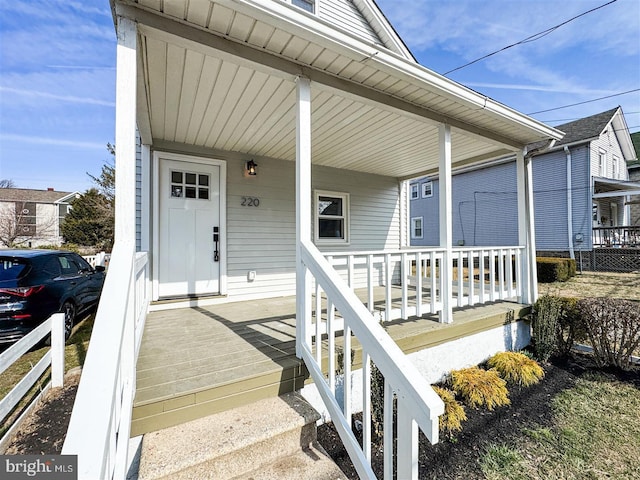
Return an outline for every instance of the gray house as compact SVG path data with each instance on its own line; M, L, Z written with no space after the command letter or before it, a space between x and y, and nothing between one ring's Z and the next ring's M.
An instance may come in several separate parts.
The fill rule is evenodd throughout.
M635 151L636 157L635 159L627 164L627 168L629 173L629 180L636 182L640 182L640 159L640 132L634 132L631 136ZM630 215L630 225L636 226L640 227L640 195L634 195L629 199Z
M631 223L629 197L640 192L640 183L630 181L627 166L636 156L622 109L618 107L601 113L558 126L567 135L550 148L537 151L539 144L531 144L528 148L533 155L532 161L536 248L539 255L555 255L576 257L576 252L593 251L594 247L634 246L638 239ZM516 165L514 156L508 156L488 164L454 170L453 187L453 228L454 242L460 246L496 246L513 245L517 240ZM436 177L426 176L409 183L411 244L417 246L438 245L438 201L439 185Z

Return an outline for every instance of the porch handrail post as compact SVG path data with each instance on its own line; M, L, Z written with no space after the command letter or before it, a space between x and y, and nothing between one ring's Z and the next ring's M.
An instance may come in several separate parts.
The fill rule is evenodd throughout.
M441 323L451 323L453 317L452 306L452 283L453 274L452 261L453 257L452 242L452 181L451 148L451 126L446 124L439 124L439 217L440 247L444 249L442 266L440 273L442 284L442 309L439 314Z
M531 156L524 156L524 162L526 185L526 197L528 217L527 232L528 241L527 244L528 250L526 253L529 271L528 279L530 296L527 303L535 303L538 298L537 271L536 264L536 248L535 229L533 185L532 160Z
M529 225L531 220L532 214L529 208L527 189L528 191L524 152L520 150L516 154L517 180L517 196L518 218L518 238L519 244L525 247L524 253L520 258L521 261L519 267L521 288L522 296L521 301L524 303L532 303L531 278L530 252L529 231Z
M296 355L302 359L302 343L306 342L309 334L311 314L311 276L302 259L301 246L311 241L311 214L312 210L311 201L311 100L310 81L307 77L298 76L296 83L297 98L296 107L297 111L296 130Z
M134 242L136 225L136 123L137 59L137 28L135 22L131 19L118 16L117 21L117 36L118 40L117 51L116 103L115 136L116 147L115 160L115 241Z

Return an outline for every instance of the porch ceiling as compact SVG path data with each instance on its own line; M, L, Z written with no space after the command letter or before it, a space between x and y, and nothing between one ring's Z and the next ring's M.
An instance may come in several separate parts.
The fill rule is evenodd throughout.
M139 29L138 122L144 143L168 141L216 150L235 151L255 158L270 157L294 161L296 148L295 138L296 75L306 75L312 80L312 160L315 164L404 178L415 176L438 169L438 126L442 121L452 125L452 158L455 166L498 157L534 141L561 137L561 133L526 117L377 46L363 44L345 32L331 38L326 35L327 27L318 19L284 3L271 0L246 1L174 0L168 3L157 0L138 0L115 4L117 14L135 18ZM370 53L354 50L366 47Z

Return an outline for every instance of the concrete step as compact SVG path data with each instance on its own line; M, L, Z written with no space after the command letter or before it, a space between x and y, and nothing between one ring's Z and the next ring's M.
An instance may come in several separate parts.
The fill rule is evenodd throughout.
M267 399L158 431L145 434L143 439L138 477L142 480L175 479L253 479L257 480L280 479L344 479L344 475L316 442L316 424L320 415L297 393L290 393L282 396Z

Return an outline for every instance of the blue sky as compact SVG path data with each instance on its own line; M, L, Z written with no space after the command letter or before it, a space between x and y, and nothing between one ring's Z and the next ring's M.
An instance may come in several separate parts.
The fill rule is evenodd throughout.
M85 191L92 184L85 172L98 175L102 164L110 159L105 143L114 141L115 35L108 0L12 0L0 2L0 179L12 179L19 187ZM565 25L539 40L512 48L474 65L451 73L448 77L525 113L550 109L640 88L640 2L636 0L619 0ZM422 65L442 73L556 25L609 0L376 0L379 5ZM629 94L534 115L538 119L554 125L600 112L621 105L632 133L640 130L640 90Z

